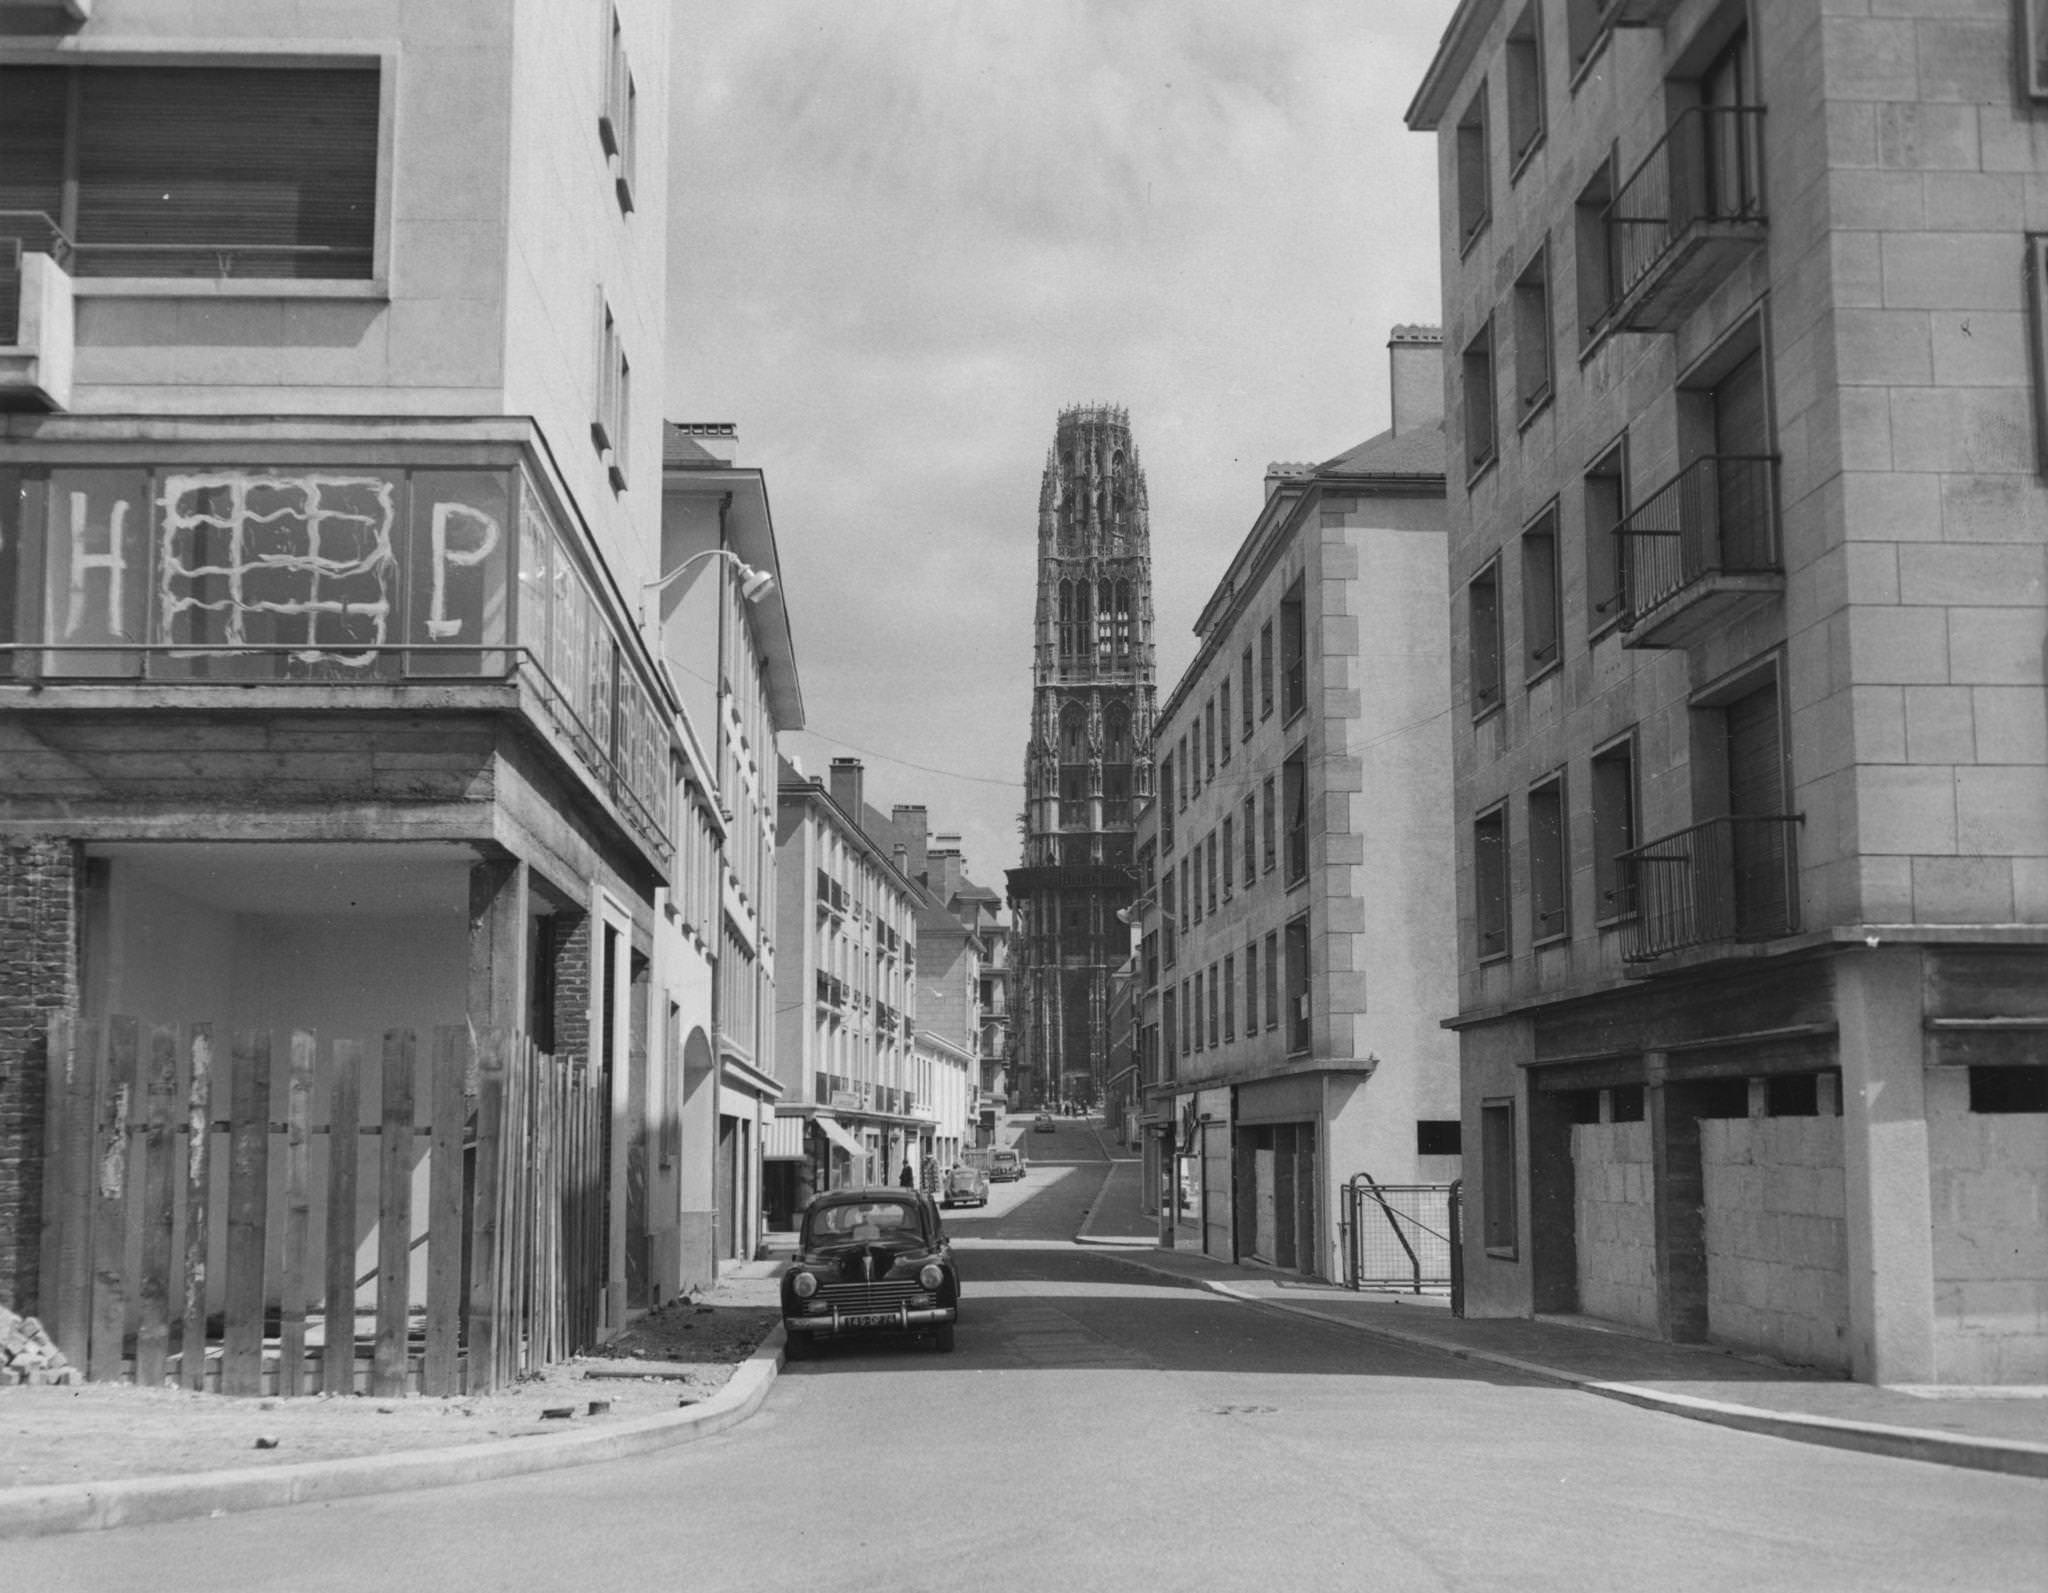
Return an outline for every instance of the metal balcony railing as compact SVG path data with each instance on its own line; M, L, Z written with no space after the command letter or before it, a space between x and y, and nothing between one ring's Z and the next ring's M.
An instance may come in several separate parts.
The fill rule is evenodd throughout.
M1741 249L1752 247L1766 223L1761 189L1763 107L1700 105L1683 110L1615 194L1605 212L1612 272L1610 309L1624 325L1638 325L1630 309L1646 308L1651 316L1636 329L1669 329L1666 315L1640 301L1658 291L1660 279L1685 263L1709 234L1725 234ZM1682 287L1688 305L1710 283L1707 279L1734 254L1723 252L1699 263L1707 275Z
M1798 931L1797 838L1800 815L1729 816L1709 820L1620 854L1625 889L1637 909L1624 941L1624 961L1650 962L1691 946L1770 939Z
M1704 455L1651 495L1618 525L1624 565L1625 625L1633 630L1680 594L1707 576L1773 574L1782 570L1776 508L1774 455Z

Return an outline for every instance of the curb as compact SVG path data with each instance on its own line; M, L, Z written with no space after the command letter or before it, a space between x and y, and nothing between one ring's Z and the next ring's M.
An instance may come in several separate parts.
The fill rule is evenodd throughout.
M1496 1352L1447 1344L1427 1336L1329 1316L1311 1307L1267 1299L1221 1280L1188 1279L1211 1292L1249 1304L1341 1326L1394 1343L1490 1365L1638 1407L1739 1430L1800 1442L2002 1474L2048 1478L2048 1445L2015 1440L1968 1437L1802 1413L1790 1413L1582 1377L1558 1369ZM1183 1278L1187 1275L1133 1261L1132 1265L1163 1276Z
M737 1425L758 1410L778 1374L783 1359L784 1331L779 1323L715 1395L687 1410L554 1437L505 1439L454 1448L426 1449L283 1466L0 1490L0 1539L50 1536L497 1479L623 1458L712 1437Z

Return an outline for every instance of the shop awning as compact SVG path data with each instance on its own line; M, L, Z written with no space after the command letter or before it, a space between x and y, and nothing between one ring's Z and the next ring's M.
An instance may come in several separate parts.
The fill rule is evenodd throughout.
M763 1152L764 1160L807 1160L803 1145L804 1118L798 1115L778 1115L768 1120Z
M819 1113L813 1120L832 1142L852 1156L865 1157L867 1153L866 1146L846 1130L834 1119Z

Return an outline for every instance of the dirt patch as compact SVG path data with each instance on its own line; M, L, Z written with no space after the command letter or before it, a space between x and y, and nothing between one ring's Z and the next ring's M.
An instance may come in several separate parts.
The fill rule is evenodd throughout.
M593 1355L559 1363L538 1377L491 1396L436 1398L309 1397L252 1399L105 1383L66 1387L0 1386L0 1488L292 1464L480 1442L653 1416L707 1398L724 1384L780 1319L774 1308L681 1301L639 1320ZM542 1415L565 1407L574 1413L564 1419ZM603 1413L591 1413L592 1400L610 1402Z

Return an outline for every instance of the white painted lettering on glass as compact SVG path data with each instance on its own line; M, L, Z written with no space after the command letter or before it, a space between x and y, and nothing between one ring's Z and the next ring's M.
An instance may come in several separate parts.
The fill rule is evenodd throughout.
M480 564L494 552L501 540L501 530L495 518L466 504L444 502L433 505L431 525L432 570L430 611L426 623L427 635L436 640L448 640L460 635L464 621L446 617L446 572L451 567L470 567ZM465 521L474 531L468 545L451 547L450 528Z
M87 577L94 568L107 571L105 636L125 638L123 597L125 568L124 536L129 504L124 500L116 500L111 507L106 527L105 553L87 552L88 496L83 490L69 493L70 545L70 571L64 640L77 636L87 611Z

